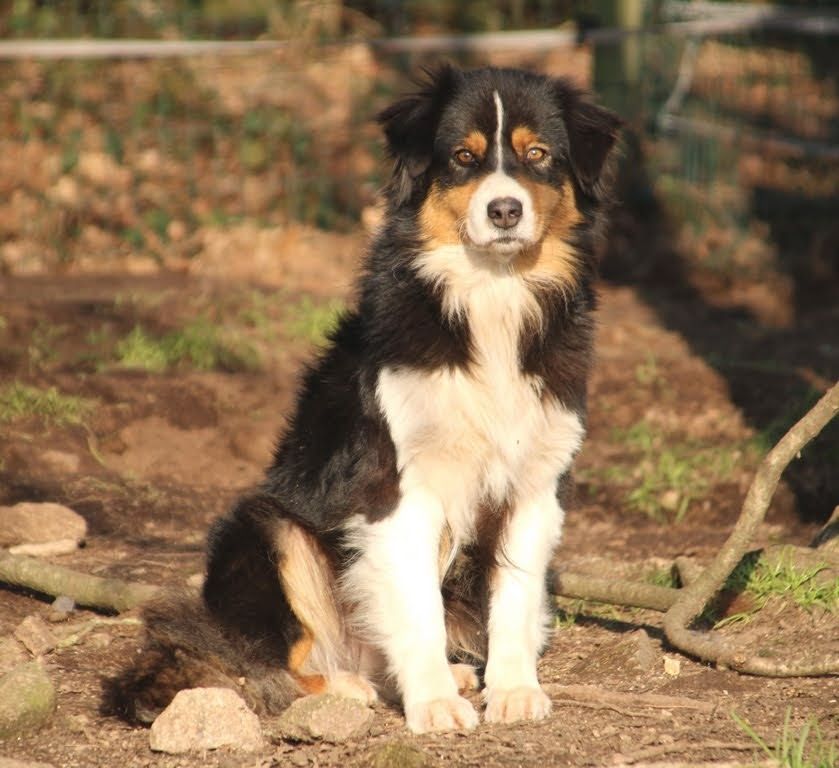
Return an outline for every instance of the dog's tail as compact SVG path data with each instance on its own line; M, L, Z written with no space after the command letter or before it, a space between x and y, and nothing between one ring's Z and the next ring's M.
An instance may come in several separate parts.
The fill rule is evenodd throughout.
M278 713L302 694L301 685L267 644L227 630L210 612L198 594L176 593L147 605L142 612L147 631L145 646L131 664L116 677L106 681L103 711L134 722L149 723L169 704L179 690L197 687L224 687L236 690L257 713Z
M209 535L207 574L202 596L183 592L171 594L146 606L143 612L147 633L146 647L123 673L106 683L104 710L133 721L150 722L181 689L196 687L227 687L237 690L257 713L278 713L295 698L322 685L322 678L307 677L301 671L319 635L318 605L311 606L306 594L329 594L325 578L318 583L314 550L301 530L284 520L279 502L265 494L256 493L241 500L230 515L218 521Z

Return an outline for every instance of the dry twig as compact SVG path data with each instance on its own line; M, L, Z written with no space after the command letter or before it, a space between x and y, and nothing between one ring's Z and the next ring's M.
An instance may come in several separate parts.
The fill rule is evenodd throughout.
M716 704L686 697L647 693L631 693L607 690L593 686L583 685L565 685L548 683L543 686L546 692L552 696L562 697L576 701L600 704L640 708L671 709L690 709L709 714L714 711Z

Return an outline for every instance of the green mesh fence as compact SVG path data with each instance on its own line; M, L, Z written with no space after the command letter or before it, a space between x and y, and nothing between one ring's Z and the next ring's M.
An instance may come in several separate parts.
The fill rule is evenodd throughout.
M265 50L146 57L115 53L101 59L31 57L0 61L0 268L19 273L60 264L141 256L167 266L183 264L207 245L207 233L244 225L257 230L294 224L340 230L354 228L382 182L381 146L371 116L405 85L405 74L439 55L470 65L490 61L541 66L557 74L567 63L630 121L642 151L647 194L654 194L674 218L683 251L704 269L751 274L780 269L804 272L818 280L836 280L839 102L835 34L806 34L797 26L695 34L655 25L678 20L662 3L435 2L297 3L200 1L159 3L13 0L0 15L0 37L5 39L146 40L158 41L283 39L287 45ZM585 35L596 21L617 34L595 34L557 63L552 50L472 51L458 45L417 55L370 46L364 41L407 33L556 28L577 12L572 32ZM621 34L634 25L646 30L643 34Z

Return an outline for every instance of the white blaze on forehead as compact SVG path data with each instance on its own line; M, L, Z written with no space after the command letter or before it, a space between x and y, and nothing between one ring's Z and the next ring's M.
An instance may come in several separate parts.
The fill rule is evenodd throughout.
M515 179L506 173L503 164L503 135L505 115L504 106L498 91L493 91L493 97L496 108L497 123L495 137L497 160L497 168L482 180L471 198L466 219L466 233L471 244L483 248L491 246L499 253L511 254L519 251L523 246L534 242L536 238L536 221L531 197L527 189ZM495 226L488 215L488 205L493 199L513 197L522 203L522 216L516 225L508 229L501 229Z
M493 92L493 96L496 108L497 122L496 135L495 135L497 158L497 168L499 172L503 170L503 149L502 140L504 113L503 103L497 90Z

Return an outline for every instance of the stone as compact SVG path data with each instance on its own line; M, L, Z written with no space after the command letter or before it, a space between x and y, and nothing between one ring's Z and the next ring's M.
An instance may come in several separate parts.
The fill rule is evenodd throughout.
M0 740L36 730L48 722L52 716L56 705L56 694L54 685L41 665L34 661L20 665L0 677Z
M414 745L403 741L396 740L388 742L370 753L366 762L371 768L425 768L431 764L429 757L424 752Z
M679 677L681 670L681 661L677 658L669 657L665 657L663 663L664 674L673 677Z
M77 542L84 540L87 534L87 524L84 518L68 507L55 503L22 502L12 506L0 506L0 547L7 547L18 544L48 542L71 539Z
M51 605L47 618L50 622L61 622L67 620L75 609L75 601L70 597L66 595L61 595L56 598Z
M29 615L16 628L14 632L16 639L26 647L33 656L40 656L52 650L56 644L56 639L48 625L39 615Z
M322 741L337 743L367 735L375 715L372 710L357 700L335 696L330 694L322 694L303 697L296 700L282 713L277 723L277 735L284 739L307 742Z
M174 754L228 747L244 751L256 751L262 749L265 745L257 715L252 712L237 693L227 688L194 688L180 691L165 710L155 719L150 728L149 743L152 750Z

